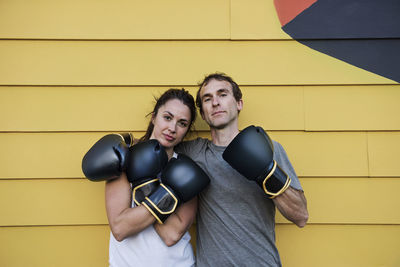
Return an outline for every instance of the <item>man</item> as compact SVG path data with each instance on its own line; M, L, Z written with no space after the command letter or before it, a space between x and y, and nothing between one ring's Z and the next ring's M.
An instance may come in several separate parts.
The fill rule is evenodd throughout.
M200 110L200 114L210 127L211 140L200 138L182 143L177 150L188 155L205 170L211 180L210 186L200 194L197 221L197 266L281 266L279 254L275 244L275 206L288 219L300 227L304 227L308 219L306 199L294 170L288 159L284 150L280 144L273 141L274 152L273 156L277 163L291 179L290 186L281 194L272 199L268 197L258 184L245 178L225 161L222 156L225 149L239 133L238 124L238 116L243 107L242 94L238 85L227 75L220 73L215 73L206 77L200 85L197 94L196 103Z

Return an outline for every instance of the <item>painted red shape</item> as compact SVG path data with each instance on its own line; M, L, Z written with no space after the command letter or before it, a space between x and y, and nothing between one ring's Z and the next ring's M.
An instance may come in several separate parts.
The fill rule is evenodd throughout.
M274 0L274 4L282 27L292 20L299 14L316 2L318 1L316 0Z

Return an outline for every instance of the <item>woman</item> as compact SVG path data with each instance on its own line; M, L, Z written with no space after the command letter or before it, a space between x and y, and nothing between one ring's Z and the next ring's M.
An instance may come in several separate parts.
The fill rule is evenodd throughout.
M194 257L188 230L195 217L197 206L197 197L179 206L177 210L162 224L157 223L153 215L142 205L136 205L132 199L132 188L123 172L119 178L107 181L105 190L106 208L108 220L111 230L109 252L109 260L110 266L190 266L194 265ZM193 125L196 117L196 110L193 97L184 89L169 89L158 99L151 115L151 119L145 135L141 138L140 142L155 138L164 148L170 160L174 155L174 146L181 142Z

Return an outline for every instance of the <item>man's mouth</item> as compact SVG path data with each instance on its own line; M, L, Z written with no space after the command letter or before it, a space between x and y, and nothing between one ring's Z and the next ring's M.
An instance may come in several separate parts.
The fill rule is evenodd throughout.
M224 113L224 111L217 111L213 113L212 112L212 116L216 116Z

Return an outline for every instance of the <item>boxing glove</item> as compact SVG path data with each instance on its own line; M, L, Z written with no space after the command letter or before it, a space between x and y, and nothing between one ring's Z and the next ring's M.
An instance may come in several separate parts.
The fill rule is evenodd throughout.
M278 166L276 161L273 158L274 149L272 141L261 127L249 126L240 132L227 147L223 153L223 157L232 167L249 180L255 181L263 190L269 198L273 198L281 194L289 187L291 180L289 176Z
M82 163L82 171L87 178L92 181L102 181L119 177L124 170L126 157L129 147L132 145L133 139L130 134L110 134L103 137L93 145L83 158Z
M161 183L156 191L145 199L142 203L156 219L161 224L174 212L179 205L188 201L197 195L209 184L210 180L206 173L192 160L183 154L178 154L178 158L172 158L162 172L161 177Z
M158 187L160 183L157 177L158 175L164 168L168 162L168 157L165 150L156 139L152 139L147 141L139 143L129 148L129 150L126 159L126 172L128 180L132 185L132 197L137 206L148 196L154 192Z

